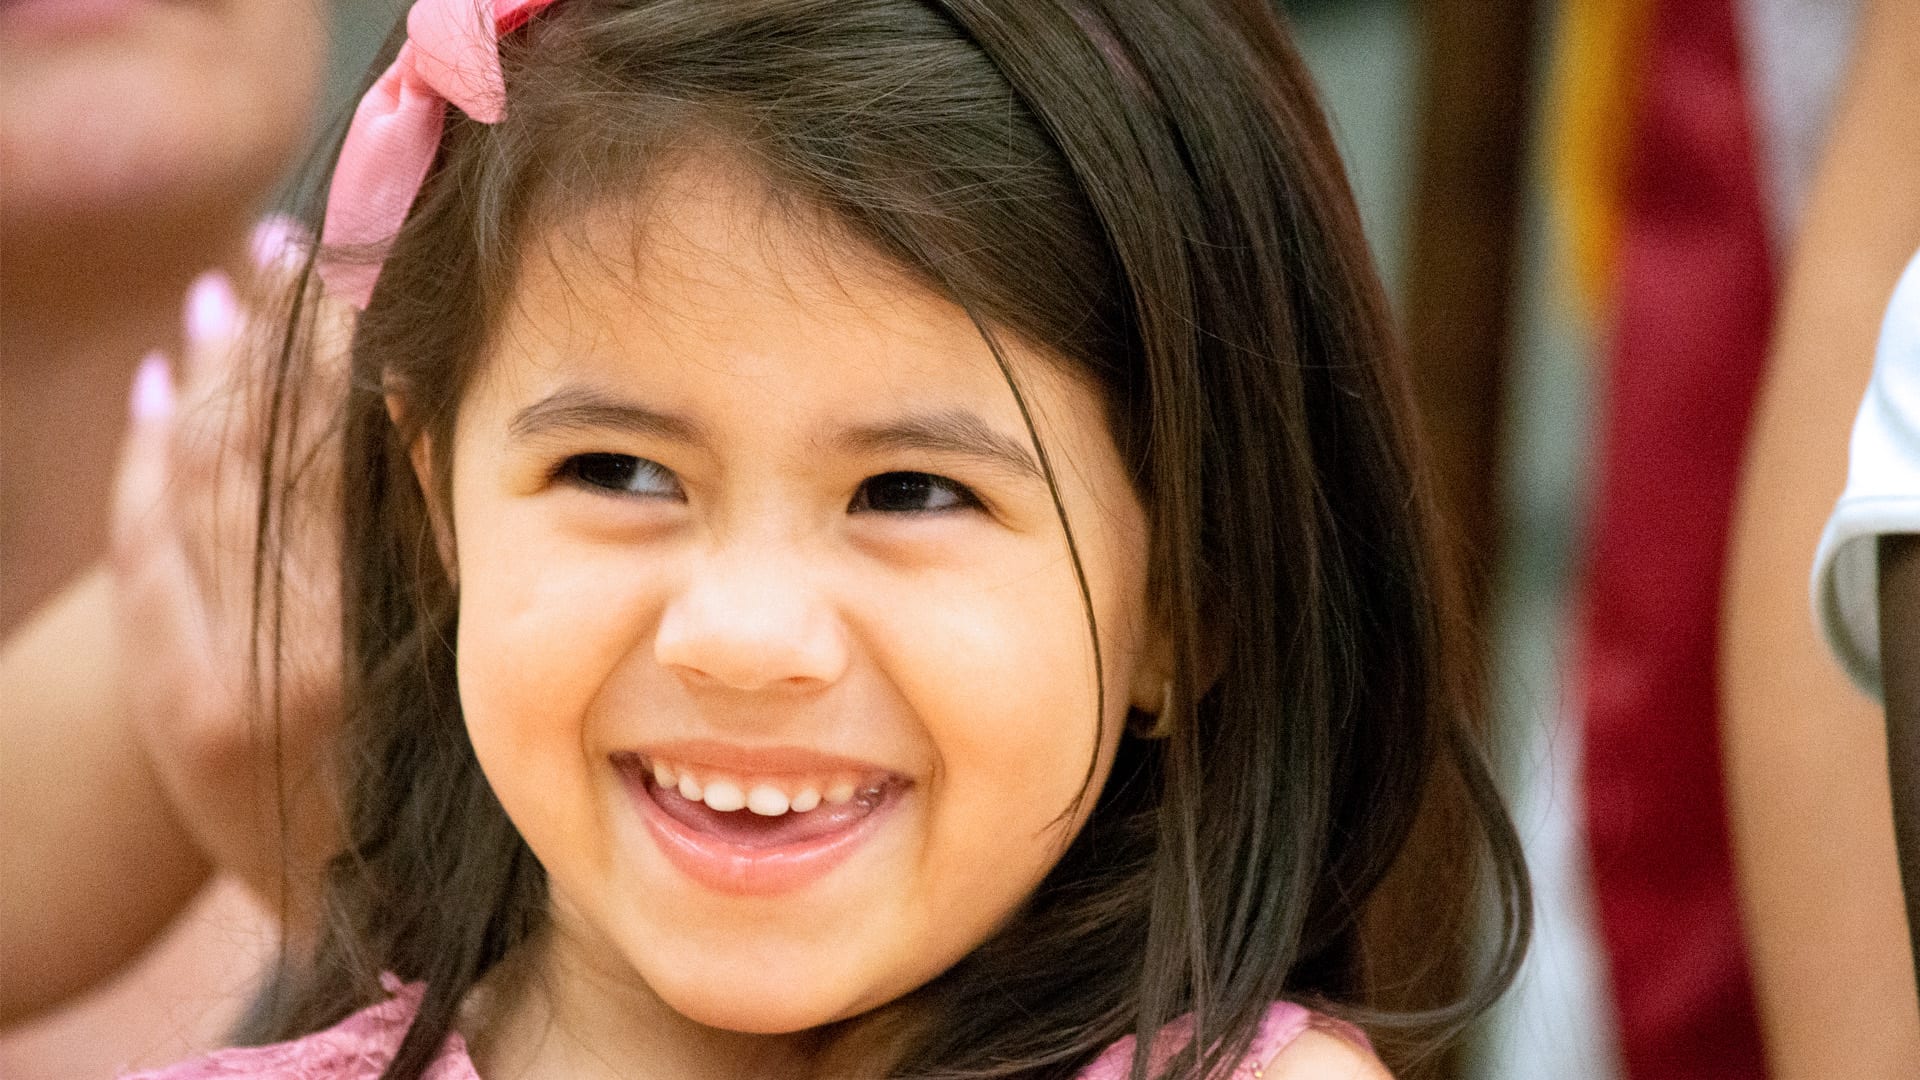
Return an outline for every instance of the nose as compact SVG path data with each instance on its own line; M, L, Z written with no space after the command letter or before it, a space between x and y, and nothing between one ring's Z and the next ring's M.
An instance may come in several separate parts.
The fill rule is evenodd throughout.
M701 560L664 610L655 640L656 662L693 683L745 691L818 688L838 680L848 665L848 646L844 628L828 598L810 583L801 561L736 551L715 553Z

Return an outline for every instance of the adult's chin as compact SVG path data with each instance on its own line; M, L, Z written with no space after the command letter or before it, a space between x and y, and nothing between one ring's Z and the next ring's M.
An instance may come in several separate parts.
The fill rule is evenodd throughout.
M194 208L211 219L247 215L283 174L310 127L323 58L324 37L315 6L290 0L130 0L124 3L78 0L80 11L98 9L109 14L64 34L34 27L43 0L0 4L0 102L7 120L0 130L0 167L8 179L0 204L10 238L30 238L38 225L74 232L90 220L109 222L145 213L161 224L186 218Z

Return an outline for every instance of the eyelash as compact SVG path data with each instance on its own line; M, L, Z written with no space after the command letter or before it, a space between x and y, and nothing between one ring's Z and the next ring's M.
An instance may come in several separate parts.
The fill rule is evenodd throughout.
M853 502L849 507L850 512L909 514L930 514L982 508L982 503L967 486L944 477L922 472L896 471L879 474L863 481L855 493ZM942 490L954 500L949 505L906 510L884 510L874 506L872 493L877 486L887 481L896 485L907 484L918 488Z
M661 497L664 493L633 490L629 485L643 470L671 484L678 494L678 485L670 471L650 460L631 455L607 453L590 453L570 456L555 469L555 477L579 487L638 497Z
M891 471L866 478L857 489L848 512L917 515L983 508L980 499L963 484L939 475L915 471ZM629 485L643 470L672 484L677 495L678 485L670 471L654 462L636 456L610 453L590 453L569 457L556 468L555 477L580 487L641 498L666 497L666 492L634 491ZM876 490L882 484L891 484L895 495L901 494L903 487L921 496L938 490L951 497L951 503L940 506L888 510L874 505ZM617 476L607 476L609 470Z

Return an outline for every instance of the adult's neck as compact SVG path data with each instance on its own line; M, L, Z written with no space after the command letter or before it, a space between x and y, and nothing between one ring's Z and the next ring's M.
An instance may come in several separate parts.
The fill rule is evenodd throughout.
M67 581L106 552L118 446L124 433L130 380L141 356L155 347L180 356L180 304L192 277L230 252L239 252L246 215L236 213L231 221L170 222L157 215L137 228L105 229L102 221L7 222L0 261L0 635L9 632Z

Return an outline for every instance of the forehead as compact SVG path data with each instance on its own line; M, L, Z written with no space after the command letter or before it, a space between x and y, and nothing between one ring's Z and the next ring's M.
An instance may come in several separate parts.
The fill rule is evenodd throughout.
M818 212L780 197L751 171L718 157L693 157L655 177L637 199L599 206L545 228L527 247L510 302L481 373L513 397L551 391L561 384L610 380L660 399L717 390L745 406L768 397L788 408L857 406L864 401L910 399L921 406L1013 404L988 342L965 311L848 236ZM1001 340L1006 359L1022 380L1058 380L1065 367L1016 341Z

